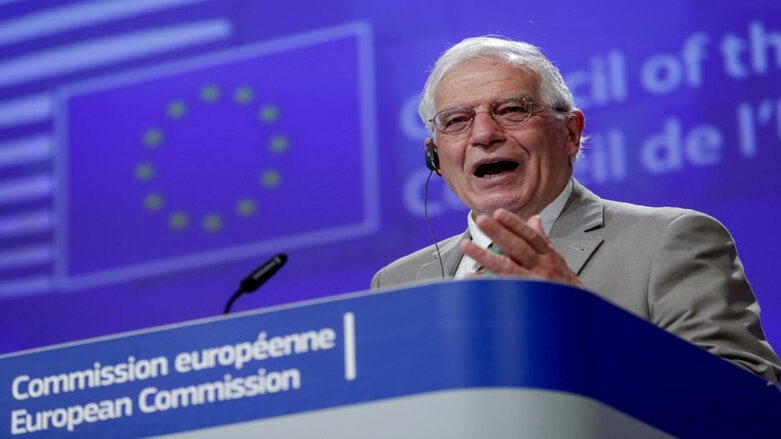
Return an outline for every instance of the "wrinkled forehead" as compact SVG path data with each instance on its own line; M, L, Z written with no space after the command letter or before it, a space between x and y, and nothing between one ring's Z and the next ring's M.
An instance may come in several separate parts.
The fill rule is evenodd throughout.
M433 96L435 109L457 106L467 107L490 104L495 101L513 97L525 96L535 100L539 94L540 82L539 77L536 72L525 66L513 64L506 60L491 56L466 60L449 69L435 86Z

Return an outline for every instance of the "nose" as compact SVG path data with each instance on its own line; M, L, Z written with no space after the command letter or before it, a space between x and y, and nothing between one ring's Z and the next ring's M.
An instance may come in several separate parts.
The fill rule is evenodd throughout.
M489 109L476 109L470 136L470 144L477 146L490 146L496 143L505 141L505 134L503 129L491 115Z

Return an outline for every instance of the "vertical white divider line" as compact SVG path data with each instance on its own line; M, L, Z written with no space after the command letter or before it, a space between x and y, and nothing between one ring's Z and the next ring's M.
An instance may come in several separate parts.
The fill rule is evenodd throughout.
M350 312L343 314L344 353L345 363L345 379L349 381L355 380L357 373L355 337L355 321L354 314Z

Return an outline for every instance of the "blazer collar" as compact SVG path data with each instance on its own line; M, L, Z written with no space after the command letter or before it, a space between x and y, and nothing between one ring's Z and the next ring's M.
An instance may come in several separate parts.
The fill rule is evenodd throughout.
M444 268L446 278L452 278L455 274L459 263L463 256L458 244L463 240L472 238L468 230L460 235L452 237L439 243L439 255L435 248L432 253L432 259L428 262L421 265L417 274L416 280L435 279L441 277L442 267ZM440 265L439 260L440 254L442 259L442 266Z
M573 179L573 190L562 212L551 229L550 238L554 246L564 258L568 265L578 275L585 264L603 241L597 230L604 226L604 206L602 200L579 183Z

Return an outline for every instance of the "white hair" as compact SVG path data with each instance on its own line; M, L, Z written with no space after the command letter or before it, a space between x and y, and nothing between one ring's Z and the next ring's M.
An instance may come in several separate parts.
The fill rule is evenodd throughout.
M483 36L481 37L467 38L451 47L440 56L428 77L424 87L421 101L419 105L419 114L430 133L435 134L433 125L430 121L434 116L436 111L434 100L434 96L441 81L448 73L461 64L471 60L483 58L497 58L512 66L529 72L537 77L540 87L540 97L546 105L568 112L576 110L573 97L560 72L542 52L539 48L528 43L510 40L506 38L494 36Z

